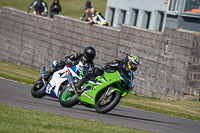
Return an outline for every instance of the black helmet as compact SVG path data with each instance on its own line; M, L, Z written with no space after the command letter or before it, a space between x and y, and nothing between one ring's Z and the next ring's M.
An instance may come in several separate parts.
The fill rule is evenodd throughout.
M84 51L83 55L86 59L88 61L93 61L96 55L96 52L94 48L90 46L89 46L85 48Z

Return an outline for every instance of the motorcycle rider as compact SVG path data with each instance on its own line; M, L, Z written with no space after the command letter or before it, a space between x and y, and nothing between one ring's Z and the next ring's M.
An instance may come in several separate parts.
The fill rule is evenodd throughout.
M130 77L134 77L133 72L135 72L137 70L137 66L139 63L140 62L138 57L136 55L132 54L127 54L125 57L125 59L119 60L117 60L117 59L107 63L102 64L101 67L102 69L95 67L94 67L89 71L87 71L87 72L82 79L75 83L74 85L76 89L76 90L80 91L81 89L81 85L85 82L91 79L92 78L93 78L102 74L103 74L103 70L109 72L114 72L118 70L122 70L126 76L130 79L132 78Z
M55 72L64 68L66 64L67 65L74 66L78 64L80 63L78 62L82 62L84 68L88 68L86 69L91 70L94 66L94 65L93 61L96 55L96 51L93 47L89 46L85 48L84 49L83 55L82 53L75 53L69 56L67 56L65 57L65 61L61 61L57 63L55 67L54 67L50 70L46 73L48 74L43 75L44 80L47 81L53 74Z

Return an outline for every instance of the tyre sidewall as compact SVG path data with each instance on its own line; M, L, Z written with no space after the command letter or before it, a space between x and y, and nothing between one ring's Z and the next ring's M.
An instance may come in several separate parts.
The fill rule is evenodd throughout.
M44 85L42 87L38 89L36 89L37 82L42 80L41 76L35 83L32 88L31 91L32 96L36 98L41 98L45 96L45 95L44 91L43 93Z
M64 107L71 107L77 104L78 104L79 100L77 98L75 94L72 98L71 98L65 101L62 99L62 97L65 91L67 91L67 87L66 89L63 89L59 96L59 100L60 104Z

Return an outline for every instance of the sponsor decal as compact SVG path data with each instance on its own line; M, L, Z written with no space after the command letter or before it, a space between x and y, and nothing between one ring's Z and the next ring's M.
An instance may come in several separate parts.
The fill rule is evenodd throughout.
M66 72L67 75L71 74L70 70L68 69Z
M91 96L86 93L88 92L83 92L83 95L87 97L93 101L93 97L91 97Z
M46 89L46 93L50 94L51 90L52 87L50 83L49 82Z

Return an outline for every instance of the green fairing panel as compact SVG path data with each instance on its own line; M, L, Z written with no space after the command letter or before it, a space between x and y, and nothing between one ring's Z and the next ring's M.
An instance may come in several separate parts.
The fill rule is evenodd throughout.
M118 74L119 76L119 72L118 71L114 73L108 73L104 72L104 75L96 77L95 80L90 80L88 84L87 85L88 87L92 87L90 89L82 93L80 97L79 98L83 100L83 101L93 105L97 104L95 102L96 98L95 100L96 97L95 97L98 93L99 91L113 83L119 80L120 80Z
M116 83L117 85L120 89L120 90L116 88L114 89L120 91L122 93L121 96L122 98L126 96L126 95L131 91L127 89L123 89L118 82Z
M95 80L90 80L87 86L88 87L92 88L82 93L79 97L82 101L86 102L93 105L96 105L95 100L96 102L95 96L97 96L98 92L104 88L116 82L117 84L119 80L122 80L119 75L121 74L118 71L114 73L108 73L104 72L104 77L103 75L101 76L96 77ZM120 89L115 88L115 90L120 91L122 93L122 97L126 95L127 95L128 91L126 91L120 87ZM118 85L120 86L119 83ZM124 91L121 91L122 90Z

